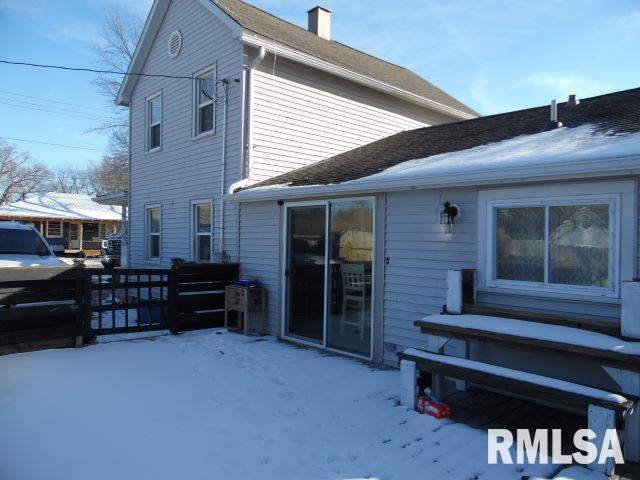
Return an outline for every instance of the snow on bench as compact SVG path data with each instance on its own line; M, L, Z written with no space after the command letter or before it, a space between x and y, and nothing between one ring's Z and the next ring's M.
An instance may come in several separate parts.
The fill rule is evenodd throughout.
M528 346L552 349L568 354L577 354L597 357L607 363L636 370L640 369L640 342L630 342L608 335L578 328L507 318L472 314L450 315L429 315L414 323L425 333L469 340L487 340L502 343L516 343Z
M634 402L621 395L590 387L566 381L527 372L520 371L467 359L427 352L412 348L404 350L400 355L401 358L406 359L422 360L479 372L520 382L574 394L600 402L615 405L622 409L628 409Z

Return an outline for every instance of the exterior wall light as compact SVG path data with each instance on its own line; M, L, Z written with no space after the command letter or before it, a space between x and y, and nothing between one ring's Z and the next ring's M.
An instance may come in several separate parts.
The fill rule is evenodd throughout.
M452 233L452 227L455 220L460 218L460 208L455 204L453 204L447 201L443 204L443 208L440 213L440 224L443 225L443 231L448 234Z

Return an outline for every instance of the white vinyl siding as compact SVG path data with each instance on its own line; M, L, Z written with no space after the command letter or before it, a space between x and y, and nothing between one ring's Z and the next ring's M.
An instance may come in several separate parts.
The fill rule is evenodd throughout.
M277 57L274 67L273 56L269 55L254 71L252 90L250 165L251 179L265 179L290 170L304 166L401 131L450 121L447 117L322 72L313 70Z
M275 335L278 331L278 314L280 301L279 294L280 254L280 223L281 207L274 202L265 202L249 203L241 205L240 244L240 256L241 278L257 277L258 281L264 286L267 292L267 318L268 332Z
M145 266L144 204L162 203L162 266L168 266L170 259L175 257L187 260L191 257L190 200L196 196L213 200L213 251L220 250L220 211L222 148L222 135L203 135L194 139L194 80L151 77L140 77L133 92L131 114L130 239L129 248L132 268ZM187 0L172 0L143 70L143 73L188 76L216 64L218 78L242 79L242 44L231 37L229 28L213 17L200 3ZM226 189L240 178L242 118L242 85L231 82L229 89L226 142ZM160 91L163 95L162 149L150 155L145 154L145 98ZM236 259L237 205L225 203L224 247L232 261ZM170 34L177 29L181 30L183 41L181 53L173 59L167 54L167 44ZM221 129L223 108L221 102L215 110L216 124Z

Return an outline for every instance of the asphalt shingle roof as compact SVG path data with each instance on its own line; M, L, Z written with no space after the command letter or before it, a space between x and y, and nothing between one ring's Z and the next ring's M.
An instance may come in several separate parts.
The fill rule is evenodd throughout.
M272 178L254 185L249 188L273 185L288 184L292 186L334 184L369 176L406 161L425 158L435 155L463 150L520 136L538 133L544 130L549 120L549 106L538 107L401 132L313 164ZM640 88L580 100L579 105L558 104L558 117L565 127L571 128L587 124L592 124L603 130L618 133L640 132Z
M315 57L383 82L406 91L472 115L479 115L475 111L410 70L382 60L332 40L323 39L315 34L240 0L211 0L245 29L278 42L309 54Z

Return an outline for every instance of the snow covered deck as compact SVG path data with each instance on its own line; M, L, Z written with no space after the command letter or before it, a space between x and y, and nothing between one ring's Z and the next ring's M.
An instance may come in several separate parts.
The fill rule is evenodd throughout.
M376 479L461 478L522 479L524 475L548 477L558 469L551 465L487 465L486 432L462 424L421 415L398 406L398 371L374 368L349 359L282 344L271 337L249 338L216 329L179 335L104 344L77 349L51 350L0 357L2 388L0 415L0 478L65 480L126 478L187 479L221 478L338 479L372 478Z

